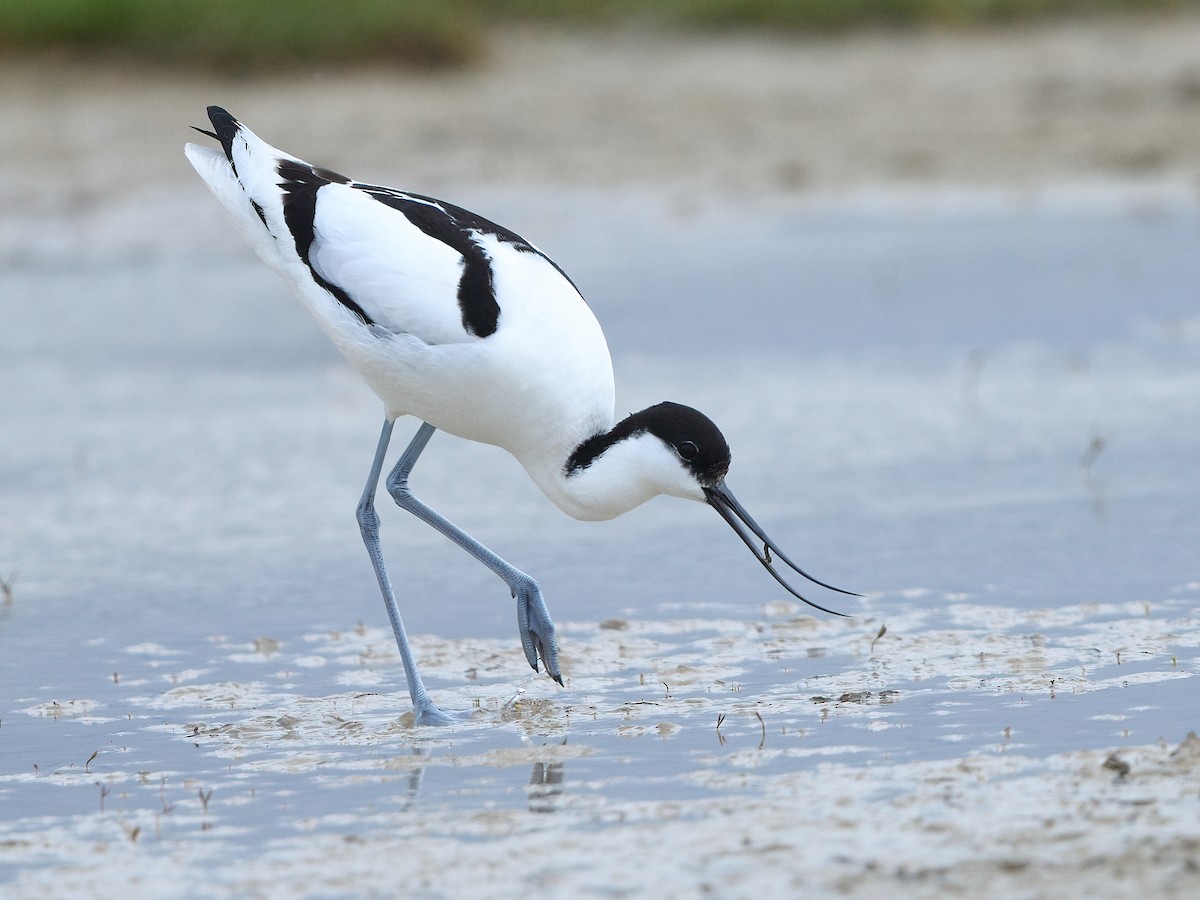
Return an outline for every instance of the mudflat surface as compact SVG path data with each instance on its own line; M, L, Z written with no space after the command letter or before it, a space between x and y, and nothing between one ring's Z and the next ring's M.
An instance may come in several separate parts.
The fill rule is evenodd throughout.
M512 31L498 36L489 58L464 73L312 72L262 80L81 64L48 57L0 62L0 509L0 887L11 896L765 896L1194 896L1200 888L1196 679L1200 669L1199 517L1200 17L943 34L877 34L820 41ZM385 549L428 681L439 703L474 715L448 730L413 729L399 663L352 516L378 428L379 408L269 272L241 245L179 151L215 101L284 149L355 176L445 196L511 226L550 252L584 290L613 347L620 412L671 397L709 412L734 447L730 484L769 532L813 574L866 596L813 595L853 617L814 616L781 593L709 509L664 499L603 525L566 521L502 452L437 435L413 477L420 495L540 580L561 630L566 688L528 672L505 589L430 530L382 507Z

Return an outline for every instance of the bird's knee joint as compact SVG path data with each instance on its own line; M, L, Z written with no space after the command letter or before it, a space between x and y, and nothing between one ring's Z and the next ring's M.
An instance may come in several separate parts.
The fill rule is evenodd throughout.
M361 531L365 534L371 532L377 532L380 524L380 520L376 511L373 505L360 505L356 511L356 518Z
M514 596L525 597L531 597L540 596L540 587L535 579L524 573L518 571L510 582L510 586L513 592Z
M412 496L411 488L409 488L407 478L393 480L389 479L386 484L386 489L393 499L398 503L402 503L402 500Z

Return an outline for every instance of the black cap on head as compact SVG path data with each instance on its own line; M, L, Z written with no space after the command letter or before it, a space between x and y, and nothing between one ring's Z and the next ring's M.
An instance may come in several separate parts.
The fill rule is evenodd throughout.
M707 416L691 407L667 401L630 415L604 434L597 435L583 442L568 459L566 467L568 473L586 468L610 447L622 440L640 433L650 433L675 449L684 465L703 487L714 485L724 478L731 462L731 453L725 438L717 427Z

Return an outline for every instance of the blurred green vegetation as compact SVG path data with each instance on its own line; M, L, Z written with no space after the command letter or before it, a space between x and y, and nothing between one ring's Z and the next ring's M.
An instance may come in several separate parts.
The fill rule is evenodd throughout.
M393 60L423 66L454 64L469 60L481 47L480 27L464 12L471 4L453 0L0 0L0 48L5 50L53 48L82 49L135 59L200 64L215 68L281 68L315 61L329 63L376 60Z
M549 20L617 22L634 19L652 19L666 24L707 27L772 27L798 31L837 31L863 26L965 25L999 21L1015 21L1051 16L1150 11L1200 7L1200 0L639 0L495 0L490 5L508 16Z
M454 65L468 62L481 52L489 27L502 22L529 21L594 25L646 24L660 27L777 29L794 33L840 31L857 27L956 26L1060 16L1200 8L1200 0L0 0L0 50L52 48L84 49L124 58L200 64L215 68L283 68L315 62L391 61L420 66Z

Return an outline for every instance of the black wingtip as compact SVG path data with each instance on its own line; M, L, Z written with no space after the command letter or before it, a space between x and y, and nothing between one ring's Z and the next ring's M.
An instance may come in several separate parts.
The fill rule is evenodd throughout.
M215 131L212 136L220 141L228 159L233 163L232 148L232 142L240 127L240 123L231 114L221 107L213 105L207 107L207 113Z
M222 107L214 105L210 105L206 109L207 114L211 122L215 128L219 129L223 126L237 128L238 122L235 117Z
M214 139L218 139L218 136L214 132L195 126L188 126L197 132L212 138Z

